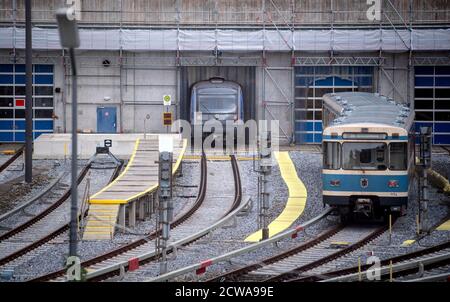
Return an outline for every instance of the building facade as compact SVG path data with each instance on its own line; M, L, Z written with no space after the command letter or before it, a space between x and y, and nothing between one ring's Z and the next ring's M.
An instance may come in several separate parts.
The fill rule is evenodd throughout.
M373 1L371 5L364 0L245 0L153 0L143 1L121 0L81 0L76 3L81 15L79 21L81 45L77 51L78 74L79 130L86 132L162 132L163 96L172 95L171 110L177 118L188 118L190 86L197 81L219 76L239 82L244 90L246 119L275 119L280 121L280 143L312 144L321 142L322 95L329 92L350 91L377 92L409 105L416 113L417 127L424 125L433 127L434 144L450 144L450 1L400 0ZM66 1L36 0L33 4L33 66L34 132L36 137L42 133L70 132L71 73L67 52L61 50L54 16L55 8L66 5ZM0 142L19 142L24 140L24 1L0 0Z

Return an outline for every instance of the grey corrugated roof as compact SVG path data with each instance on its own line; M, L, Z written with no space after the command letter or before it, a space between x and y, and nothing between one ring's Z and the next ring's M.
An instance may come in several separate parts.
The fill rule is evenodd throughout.
M333 121L332 125L340 125L354 123L375 123L406 128L411 115L411 109L388 98L374 93L358 92L342 92L340 93L333 93L324 95L323 97L324 103L334 109L339 108L338 117Z

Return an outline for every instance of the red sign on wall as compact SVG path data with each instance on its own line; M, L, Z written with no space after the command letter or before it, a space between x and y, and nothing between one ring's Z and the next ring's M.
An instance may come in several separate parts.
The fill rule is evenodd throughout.
M15 102L15 106L18 107L25 107L25 100L23 99L16 99Z

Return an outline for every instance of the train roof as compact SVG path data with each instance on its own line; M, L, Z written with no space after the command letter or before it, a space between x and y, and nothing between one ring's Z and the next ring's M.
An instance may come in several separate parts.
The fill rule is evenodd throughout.
M233 81L226 80L222 78L210 78L212 79L196 82L193 86L193 88L199 89L206 88L231 88L239 90L240 86L239 84Z
M326 106L338 116L329 126L335 126L362 123L371 123L397 127L407 129L411 127L413 119L413 114L409 108L402 104L397 103L393 100L375 93L357 92L343 92L339 93L332 93L323 95L324 106Z

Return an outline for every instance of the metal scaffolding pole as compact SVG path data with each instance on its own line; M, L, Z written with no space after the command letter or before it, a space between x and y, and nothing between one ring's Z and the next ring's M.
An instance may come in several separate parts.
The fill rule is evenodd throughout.
M30 183L32 182L32 160L33 138L33 115L32 82L32 37L31 14L31 0L26 0L25 3L26 34L26 95L25 118L26 122L25 137L25 182Z

